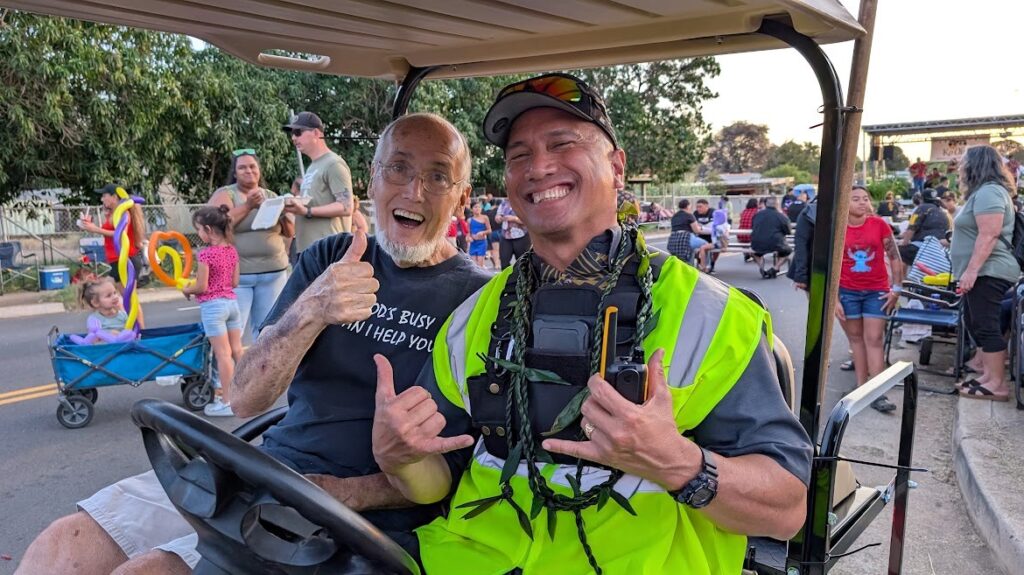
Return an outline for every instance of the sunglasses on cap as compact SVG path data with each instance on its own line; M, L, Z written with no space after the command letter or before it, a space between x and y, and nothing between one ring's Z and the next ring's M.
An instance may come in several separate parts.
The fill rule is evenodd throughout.
M576 104L580 103L584 97L584 92L577 80L562 75L546 75L518 82L505 87L498 95L497 100L510 94L523 91L543 94L569 103Z
M562 109L596 125L604 131L615 147L619 147L603 100L600 94L581 80L570 75L559 73L551 73L513 83L503 88L498 94L494 103L486 114L484 122L485 139L503 149L506 145L511 125L519 115L533 108L549 106ZM531 98L526 95L537 95Z
M245 155L255 155L257 151L253 148L243 148L237 149L232 151L232 156L237 157Z

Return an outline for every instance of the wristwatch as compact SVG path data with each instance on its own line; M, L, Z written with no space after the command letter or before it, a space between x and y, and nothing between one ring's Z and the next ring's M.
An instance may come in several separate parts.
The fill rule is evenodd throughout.
M312 207L307 205L306 208L305 218L308 219L312 219L314 216L312 211Z
M712 453L700 447L702 455L702 469L696 476L680 489L669 493L676 501L695 509L703 508L710 504L717 494L718 484L718 473Z

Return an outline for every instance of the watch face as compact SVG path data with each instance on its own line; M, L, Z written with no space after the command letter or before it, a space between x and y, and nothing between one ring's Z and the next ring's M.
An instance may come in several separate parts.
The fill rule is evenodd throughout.
M695 507L701 507L706 505L710 502L714 495L714 491L713 491L707 487L699 487L693 494L690 499L690 504Z

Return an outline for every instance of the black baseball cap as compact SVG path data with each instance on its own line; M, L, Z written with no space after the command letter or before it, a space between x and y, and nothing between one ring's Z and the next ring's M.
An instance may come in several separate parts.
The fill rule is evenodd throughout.
M324 126L319 116L312 112L304 111L293 117L290 123L283 126L284 131L289 132L294 129L303 129L308 130L315 129L323 131Z
M506 147L511 127L515 120L523 113L534 108L549 107L559 109L597 125L609 138L617 150L619 146L604 101L596 91L580 79L567 74L552 73L513 83L503 88L499 93L494 103L488 111L484 120L484 136L487 141L503 149Z
M938 190L931 188L926 188L921 192L922 196L922 200L933 203L939 203L941 196L940 192Z
M97 189L93 189L94 193L101 194L116 194L119 187L124 187L114 183L109 183L102 187Z

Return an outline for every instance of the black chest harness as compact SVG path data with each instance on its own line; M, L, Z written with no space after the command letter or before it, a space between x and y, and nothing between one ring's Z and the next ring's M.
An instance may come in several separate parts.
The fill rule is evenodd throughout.
M532 305L531 332L527 342L512 342L510 334L510 309L516 297L517 270L509 275L502 294L496 320L491 327L491 339L487 356L510 361L512 345L526 345L525 367L553 372L570 385L528 379L529 417L533 435L538 438L549 431L567 403L585 387L591 374L592 335L597 326L602 292L599 286L544 284L530 296ZM486 449L491 455L504 459L508 457L508 434L518 437L519 418L506 416L511 373L487 360L486 372L467 379L473 426L481 432ZM627 261L614 287L605 299L603 307L614 306L619 309L615 355L629 357L638 346L636 341L637 321L641 293L637 278L638 258L633 257ZM579 425L571 425L550 437L579 441L583 437ZM668 254L651 249L650 264L655 281ZM552 453L555 463L574 464L576 459ZM514 429L506 428L510 419Z

